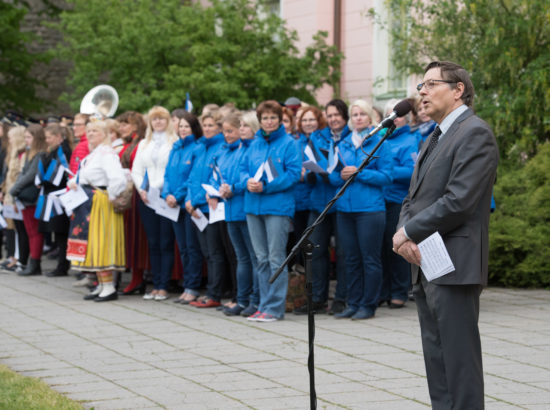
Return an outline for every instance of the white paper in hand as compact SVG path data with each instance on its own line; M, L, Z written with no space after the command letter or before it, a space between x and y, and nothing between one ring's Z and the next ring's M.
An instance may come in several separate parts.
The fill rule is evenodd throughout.
M175 222L177 222L179 218L180 206L178 205L173 208L168 205L161 197L157 202L155 210L156 214L160 215L169 219Z
M15 210L15 208L13 205L9 205L5 204L3 210L3 214L4 218L15 220L23 220L23 217L20 209Z
M315 173L322 174L327 174L327 171L326 171L320 166L315 162L311 161L306 161L302 163L303 167Z
M147 197L148 203L146 203L146 206L156 211L157 210L159 206L159 202L163 201L160 197L160 190L157 188L150 187L148 191L147 192Z
M449 255L442 238L438 232L436 232L418 244L418 246L421 256L421 268L428 281L431 281L451 272L455 270L453 263Z
M200 209L195 209L195 213L199 215L200 216L196 217L192 215L191 219L195 224L201 232L205 229L208 224L208 220L205 216Z
M225 220L225 203L221 202L218 202L218 203L215 210L213 209L209 206L209 223L211 224L216 222Z
M221 197L221 195L219 191L214 186L207 184L201 184L201 185L208 195L212 197Z
M63 206L67 212L73 213L71 212L89 199L86 193L79 184L76 190L71 189L64 193L59 196L59 200Z

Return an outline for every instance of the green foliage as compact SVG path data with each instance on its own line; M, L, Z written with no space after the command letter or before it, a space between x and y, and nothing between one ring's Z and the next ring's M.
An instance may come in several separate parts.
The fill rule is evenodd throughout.
M37 410L52 409L59 410L76 410L84 408L79 403L75 402L52 390L44 383L38 380L21 376L0 364L0 409L14 409Z
M391 15L405 17L405 25L393 26L392 31L394 59L397 66L408 73L422 73L427 62L434 60L452 60L464 66L471 74L476 90L476 112L492 126L504 158L519 159L535 155L538 144L550 139L550 26L550 2L546 0L450 0L431 1L418 0L386 0Z
M491 283L510 286L550 287L550 206L550 142L539 145L538 153L521 168L501 173L494 192L497 208L491 217L490 236L490 252L489 275Z
M46 61L44 54L29 53L28 48L29 41L37 40L29 33L21 32L21 23L28 10L24 4L16 1L15 4L10 2L0 2L0 112L9 109L15 109L23 112L39 110L46 102L36 97L35 88L40 83L30 74L34 63Z
M169 108L182 107L185 99L185 92L189 92L195 108L210 103L234 102L240 107L247 107L266 99L283 100L292 95L313 103L313 92L325 84L335 84L340 76L338 69L342 56L325 42L326 33L319 32L314 38L314 42L301 57L295 45L297 38L296 32L287 30L279 16L260 12L262 2L247 0L212 0L212 7L202 7L199 2L183 2L179 0L137 0L131 1L109 0L69 0L72 10L62 13L59 28L64 35L65 45L59 52L63 59L75 61L69 83L75 91L64 97L76 109L86 91L100 83L108 83L117 89L120 99L119 111L132 110L144 111L157 103Z

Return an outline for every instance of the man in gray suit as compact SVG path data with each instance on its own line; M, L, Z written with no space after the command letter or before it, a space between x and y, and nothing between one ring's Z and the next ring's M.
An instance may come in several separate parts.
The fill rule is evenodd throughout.
M488 229L492 188L495 180L498 160L498 149L492 130L471 110L474 94L473 85L467 72L459 65L445 61L429 63L422 82L418 87L425 112L439 125L421 149L411 181L409 192L403 203L398 229L393 239L394 250L412 264L412 280L421 329L422 343L431 401L434 409L482 409L484 405L484 390L481 345L478 325L480 293L488 278ZM437 231L441 235L455 268L453 272L429 282L419 267L421 259L417 244Z

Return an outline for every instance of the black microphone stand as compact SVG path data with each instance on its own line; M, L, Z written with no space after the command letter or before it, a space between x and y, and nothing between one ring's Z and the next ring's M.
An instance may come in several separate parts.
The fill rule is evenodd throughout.
M354 181L357 176L374 158L375 153L386 139L392 134L396 127L393 122L384 135L355 171L338 191L334 197L329 201L324 209L315 221L306 229L285 260L282 264L269 280L270 285L276 280L293 257L301 250L304 254L306 278L306 291L307 303L308 325L308 344L309 348L308 361L308 366L310 386L310 409L317 409L317 402L315 386L314 350L315 324L313 311L312 290L312 278L311 263L313 250L315 246L308 238L319 224L323 221L326 215L335 203L344 193L350 184Z

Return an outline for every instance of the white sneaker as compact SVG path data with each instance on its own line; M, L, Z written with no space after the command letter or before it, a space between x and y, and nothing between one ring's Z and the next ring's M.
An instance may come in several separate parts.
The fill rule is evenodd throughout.
M156 295L155 295L151 293L146 293L145 295L144 293L143 299L146 300L154 300Z
M154 296L154 300L157 301L163 301L168 299L168 296L167 295L157 294Z

